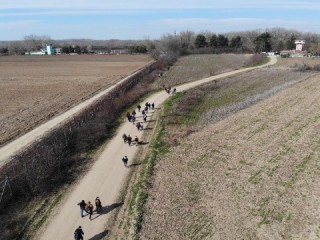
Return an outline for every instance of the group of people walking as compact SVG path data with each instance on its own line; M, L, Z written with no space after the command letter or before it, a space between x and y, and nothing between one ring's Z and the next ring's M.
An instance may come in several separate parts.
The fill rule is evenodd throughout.
M141 104L137 105L138 112L142 111L141 112L144 122L148 121L147 120L147 114L150 108L154 110L156 104L147 102L146 101L145 106L142 110ZM124 133L122 136L123 140L126 145L126 143L130 146L134 144L134 145L138 146L141 142L140 142L138 137L136 135L133 139L129 134ZM133 122L133 124L135 124L136 118L136 114L137 114L135 110L134 109L131 113L129 112L128 111L126 115L129 122ZM138 131L143 131L144 129L144 123L142 122L137 121L136 123L136 127ZM125 155L122 159L122 161L125 167L128 167L128 157L126 156Z
M89 220L92 221L92 217L94 210L94 206L90 201L86 202L83 200L77 204L80 208L80 214L81 218L85 217L84 213L88 213L86 214L89 215ZM143 110L140 104L137 107L139 113L141 111L144 122L148 121L147 120L147 114L149 109L153 109L155 108L155 104L146 102L144 107ZM134 139L128 134L123 134L122 139L123 137L124 143L128 143L129 147L133 142L137 146L140 144L139 139L136 135ZM77 240L83 240L84 231L83 230L81 226L79 226L74 232L74 239ZM136 121L136 114L137 114L135 110L134 109L131 113L127 111L127 117L128 121L133 123L134 125ZM96 213L100 214L102 211L102 205L101 201L99 197L96 197L95 201ZM136 125L138 131L140 131L144 130L143 122L137 122ZM128 167L128 160L129 160L127 156L122 157L122 161L125 167Z
M90 201L86 202L84 201L86 200L83 200L77 204L80 208L80 215L82 219L84 216L84 212L86 212L89 216L89 220L92 221L92 216L94 211L94 207L92 203ZM84 233L81 226L79 226L74 232L74 239L77 240L83 240L83 237ZM99 197L96 197L95 201L95 205L96 209L95 211L99 214L103 213L102 212L102 205L101 201Z
M80 208L80 215L83 219L84 215L84 212L86 212L88 216L89 214L89 219L90 221L92 220L91 216L92 217L94 207L92 203L90 201L86 202L83 200L77 204ZM102 205L101 201L99 197L96 197L95 202L96 211L98 214L101 213L102 209Z
M175 94L176 92L176 88L173 88L171 91L171 87L166 88L165 86L165 90L169 95L170 93Z
M128 143L129 147L130 145L131 147L132 143L136 144L136 146L138 146L140 142L139 143L139 139L136 135L134 139L131 139L133 138L129 135L125 134L124 133L122 137L124 141L124 143Z

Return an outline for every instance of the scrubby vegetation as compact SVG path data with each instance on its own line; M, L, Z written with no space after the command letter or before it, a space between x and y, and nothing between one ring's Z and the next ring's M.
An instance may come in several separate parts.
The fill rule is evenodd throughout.
M172 108L172 113L165 119L169 123L177 123L187 125L191 125L196 123L201 124L205 124L219 121L227 116L250 106L255 103L271 96L279 91L308 77L311 74L298 73L292 70L274 69L267 68L269 69L261 69L239 75L235 77L230 77L221 80L217 83L213 82L178 95L176 102Z

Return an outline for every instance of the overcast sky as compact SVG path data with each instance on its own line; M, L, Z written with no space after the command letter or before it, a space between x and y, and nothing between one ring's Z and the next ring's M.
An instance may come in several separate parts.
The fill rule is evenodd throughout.
M0 40L21 40L24 36L32 34L39 35L48 35L54 39L78 38L101 39L157 39L163 34L190 30L198 32L207 30L218 33L237 31L280 27L308 32L320 33L320 0L271 0L267 1L247 0L161 0L84 0L0 0Z

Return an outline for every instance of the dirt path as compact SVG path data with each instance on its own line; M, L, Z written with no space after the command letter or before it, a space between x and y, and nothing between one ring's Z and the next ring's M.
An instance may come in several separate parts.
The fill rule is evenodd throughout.
M144 67L138 69L132 74L113 85L101 92L86 100L67 111L48 121L40 125L34 129L22 136L4 146L0 148L0 168L9 160L9 158L21 149L25 148L38 139L53 129L58 127L60 123L65 121L70 118L71 118L96 101L100 98L107 94L120 84L122 83L135 74L143 69ZM152 63L148 63L144 66L150 65Z
M117 133L109 142L93 166L74 188L62 201L62 206L51 219L44 230L40 234L40 239L50 240L63 239L72 239L74 230L81 225L85 234L85 239L100 239L104 234L104 227L110 216L109 212L118 207L120 203L116 202L118 195L124 185L129 173L130 168L125 168L121 160L124 155L128 156L130 165L138 149L136 146L129 147L128 144L124 144L121 136L124 132L133 136L138 136L141 140L142 132L137 131L133 124L126 121L120 127ZM89 221L88 216L81 218L79 208L76 204L83 199L87 201L89 200L93 202L97 195L102 200L103 210L103 215L93 215L93 220ZM233 75L253 69L257 67L252 67L218 75L183 85L177 87L177 91L182 91L202 84L217 79ZM164 102L170 96L164 90L149 97L146 101L153 102L158 106ZM276 58L272 58L268 64L258 67L264 67L268 65L276 64ZM140 112L137 121L142 120ZM35 134L40 134L38 129ZM148 113L149 117L153 112Z

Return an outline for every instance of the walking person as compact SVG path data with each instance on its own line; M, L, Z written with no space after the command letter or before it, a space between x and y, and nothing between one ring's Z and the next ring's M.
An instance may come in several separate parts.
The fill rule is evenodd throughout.
M99 197L96 197L95 201L96 211L97 213L101 213L102 211L102 204Z
M123 162L125 167L129 167L127 165L128 161L128 157L126 156L125 155L122 159Z
M81 202L76 205L79 205L80 207L80 213L82 219L84 217L83 213L84 211L88 213L86 209L86 204L84 200L81 201Z
M134 140L136 144L137 147L139 143L139 140L137 136L136 135Z
M81 226L80 226L75 230L74 235L74 239L77 240L83 240L83 237L84 233Z
M128 135L127 140L129 146L131 146L132 138L130 135Z
M136 112L137 111L133 110L131 115L132 117L132 121L134 125L136 118Z
M136 125L137 130L139 131L140 129L140 122L137 122Z
M142 110L142 115L146 114L145 113L145 110Z
M144 122L148 121L147 120L147 116L146 113L143 117Z
M154 111L155 106L154 102L153 104L152 102L151 106Z
M89 219L90 221L93 219L91 219L93 212L93 208L94 208L91 202L89 200L87 204L87 210L89 215Z
M122 137L124 141L125 144L127 141L127 135L125 134L124 133Z
M139 112L140 112L141 107L140 103L137 107Z
M134 116L136 115L131 115L131 120L134 125L135 123L136 117Z
M127 112L126 116L127 116L128 121L131 122L131 116L130 112Z

